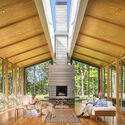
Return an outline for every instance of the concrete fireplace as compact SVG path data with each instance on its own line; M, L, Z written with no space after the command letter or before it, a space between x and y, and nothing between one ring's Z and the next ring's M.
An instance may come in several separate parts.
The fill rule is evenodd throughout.
M63 99L67 100L67 104L74 104L74 69L72 65L61 65L63 64L59 65L60 64L56 65L51 65L49 68L49 96L50 102L54 103L55 104L56 104L56 100Z
M68 56L67 57L68 49L68 38L67 21L67 3L65 2L56 2L56 24L55 41L55 56L56 62L55 64L50 66L49 69L49 96L50 102L54 103L55 104L74 104L74 69L72 65L71 64L67 64Z

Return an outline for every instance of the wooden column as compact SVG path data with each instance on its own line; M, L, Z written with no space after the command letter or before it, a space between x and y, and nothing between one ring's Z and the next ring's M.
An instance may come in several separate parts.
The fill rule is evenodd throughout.
M119 111L119 61L120 60L116 59L116 103L117 111Z
M100 70L101 75L99 76L101 76L101 80L100 91L103 92L103 67L101 67Z
M107 66L107 101L111 100L110 99L110 80L109 75L110 77L110 68L108 63Z
M8 108L8 60L6 59L4 60L5 70L5 95L6 101L5 99L6 103L6 107Z
M21 67L21 94L23 97L24 94L24 90L23 92L24 88L24 69L25 68Z
M15 101L16 103L17 106L17 66L18 65L14 64L14 92L16 99Z

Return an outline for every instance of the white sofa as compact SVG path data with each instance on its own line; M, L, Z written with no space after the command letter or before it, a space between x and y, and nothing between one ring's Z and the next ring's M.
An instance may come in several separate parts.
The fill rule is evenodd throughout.
M115 115L116 112L116 107L112 105L112 102L111 101L107 101L107 107L93 107L93 110L92 110L92 115L99 115L99 112L100 112L100 116L102 114L104 116L105 114L106 116L112 116L114 114ZM106 112L107 112L107 113ZM112 112L112 113L111 113ZM114 112L114 113L113 112ZM113 113L113 114L112 113Z
M116 107L114 106L113 105L111 101L107 101L107 107L93 107L92 111L92 115L96 116L96 121L97 119L97 117L100 116L105 116L103 117L108 116L112 116L114 120L114 116L116 116ZM87 101L83 101L82 104L84 107L86 105Z

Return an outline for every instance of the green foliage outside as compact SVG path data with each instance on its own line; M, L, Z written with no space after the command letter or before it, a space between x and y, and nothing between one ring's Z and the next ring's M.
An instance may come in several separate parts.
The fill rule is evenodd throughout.
M73 63L75 71L75 96L79 96L80 97L75 99L78 100L86 100L86 99L88 96L89 95L97 94L98 92L98 69L95 67L89 66L86 64L81 63L76 61L73 61ZM36 94L38 98L43 100L47 100L49 98L43 98L48 96L48 69L50 64L51 66L51 61L48 61L31 67L28 67L26 70L26 93L27 95L31 95L32 93L36 93ZM85 76L82 84L82 74L86 75ZM89 86L88 83L88 74L89 76ZM89 67L89 71L88 73L88 69Z

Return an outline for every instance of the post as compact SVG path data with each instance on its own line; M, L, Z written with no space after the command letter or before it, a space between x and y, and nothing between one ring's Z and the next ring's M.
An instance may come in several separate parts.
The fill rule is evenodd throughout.
M98 68L98 94L100 91L100 68Z
M119 61L120 60L116 59L116 101L117 113L119 110Z
M5 68L5 99L7 110L8 108L8 60L6 59L4 60Z
M112 75L113 67L111 63L111 101L112 99L112 94L113 90L112 79Z
M17 106L17 64L14 64L14 83L15 89L14 87L15 100Z
M110 80L109 75L110 77L110 68L108 63L107 66L107 101L111 100L110 99Z
M100 74L101 78L101 83L100 87L101 87L100 91L103 92L103 67L101 67L101 73L100 71L101 75Z
M23 91L24 87L24 69L25 68L21 67L21 94L23 97L24 93L24 89Z

